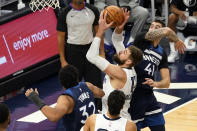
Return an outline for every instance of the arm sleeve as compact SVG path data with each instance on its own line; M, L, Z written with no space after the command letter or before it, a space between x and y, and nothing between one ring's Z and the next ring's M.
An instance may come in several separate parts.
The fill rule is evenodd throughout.
M123 43L122 37L123 33L119 34L115 33L115 30L112 35L112 42L116 51L117 55L120 51L125 50L125 47Z
M100 17L99 10L95 7L94 11L95 17L93 25L96 26L94 25L98 25L99 17Z
M65 10L67 9L64 8L62 9L61 9L58 15L58 18L56 30L58 31L65 32L67 27L66 22L66 14Z
M94 23L93 21L93 26L98 25L98 23L100 15L99 11L97 7L90 4L86 3L86 7L87 7L92 10L95 16Z
M99 56L99 51L100 43L101 39L99 37L95 37L86 55L87 60L91 63L95 65L102 71L103 71L107 68L110 63L105 59Z

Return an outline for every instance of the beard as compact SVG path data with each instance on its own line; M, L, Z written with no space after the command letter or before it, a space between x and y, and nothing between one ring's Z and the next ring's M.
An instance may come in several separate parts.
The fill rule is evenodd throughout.
M123 65L125 62L125 60L123 61L122 62L116 53L113 57L113 60L119 65Z

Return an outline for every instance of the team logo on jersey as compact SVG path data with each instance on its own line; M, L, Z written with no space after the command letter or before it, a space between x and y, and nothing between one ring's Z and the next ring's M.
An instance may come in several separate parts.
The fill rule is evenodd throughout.
M191 7L195 5L196 5L196 0L183 0L183 2L187 7Z

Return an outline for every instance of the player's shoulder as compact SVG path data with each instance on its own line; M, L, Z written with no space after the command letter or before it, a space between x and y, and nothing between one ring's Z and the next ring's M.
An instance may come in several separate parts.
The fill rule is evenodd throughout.
M86 123L90 123L88 124L93 125L94 124L96 120L97 114L93 114L91 115L87 118Z
M96 115L100 115L98 114L93 114L88 117L92 120L96 118L98 116Z
M126 129L126 131L137 131L137 129L136 125L133 121L129 120L127 120Z

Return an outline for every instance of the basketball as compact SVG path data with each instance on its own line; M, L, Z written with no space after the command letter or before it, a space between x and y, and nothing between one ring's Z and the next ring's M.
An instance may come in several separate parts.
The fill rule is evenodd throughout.
M110 23L113 21L114 22L112 26L113 27L115 27L121 25L124 20L123 13L119 7L117 6L107 6L104 10L104 16L107 11L106 21L108 25Z

